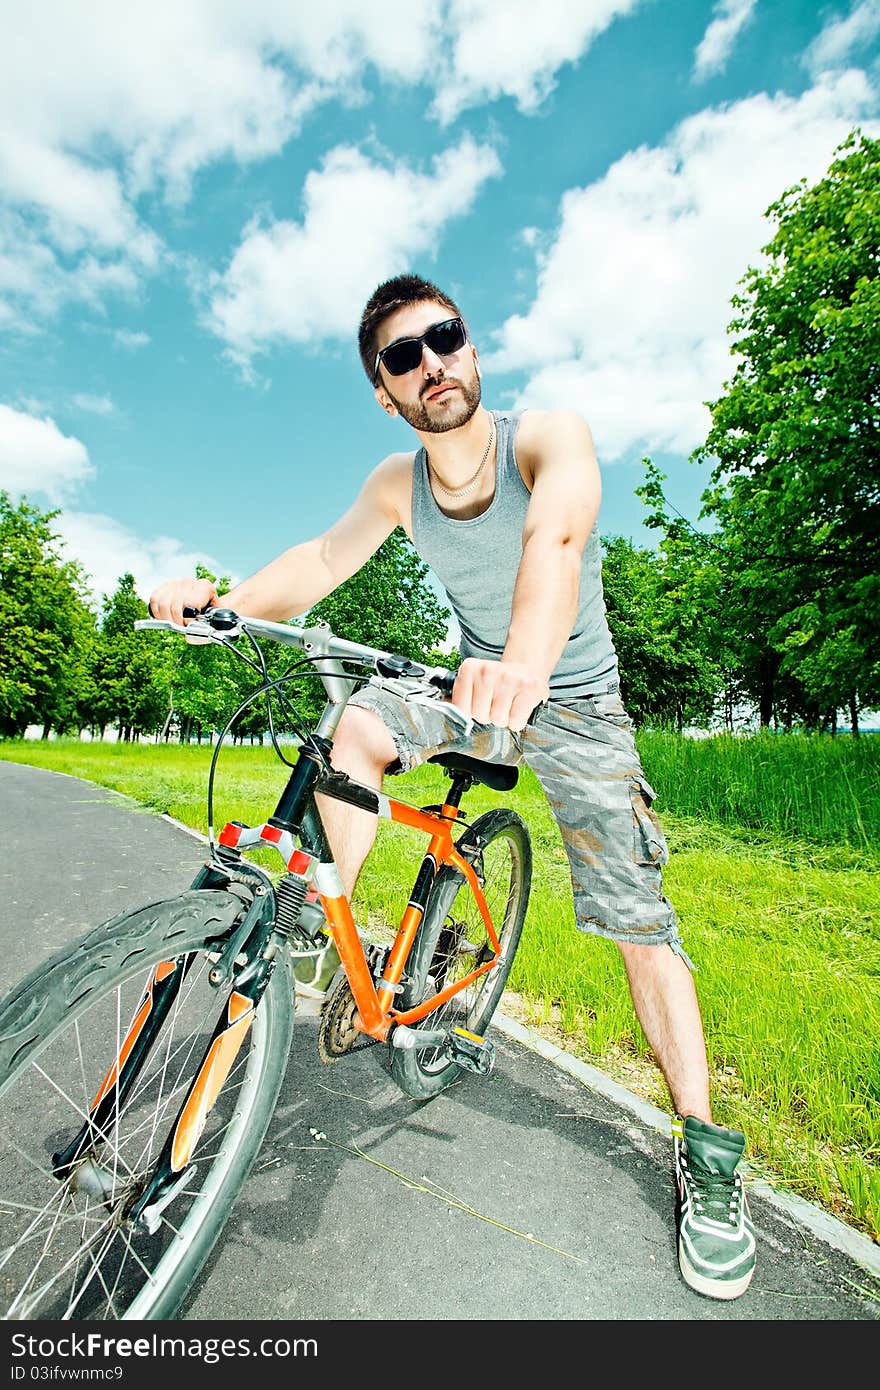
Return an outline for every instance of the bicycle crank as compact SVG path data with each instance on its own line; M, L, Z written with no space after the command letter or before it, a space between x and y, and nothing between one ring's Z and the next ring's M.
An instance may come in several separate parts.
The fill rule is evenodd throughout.
M391 1034L391 1046L400 1049L416 1049L439 1048L445 1056L465 1070L482 1075L488 1074L494 1065L495 1057L495 1048L493 1043L487 1039L460 1027L449 1029L419 1029L400 1025Z

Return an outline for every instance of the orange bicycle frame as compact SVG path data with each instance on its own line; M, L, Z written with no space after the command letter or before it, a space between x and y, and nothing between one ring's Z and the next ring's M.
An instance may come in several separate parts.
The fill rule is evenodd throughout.
M348 900L333 864L319 864L315 873L315 885L357 1006L360 1030L378 1040L385 1040L393 1026L417 1023L494 967L501 949L482 889L472 865L455 849L451 833L459 817L459 807L447 802L437 811L419 809L396 799L379 795L378 816L426 833L430 838L424 864L433 865L432 878L443 864L453 867L466 878L480 911L494 956L416 1007L405 1010L394 1009L393 1001L423 916L424 904L411 900L405 910L378 984L373 979Z
M376 1040L385 1041L394 1026L417 1023L494 967L501 948L482 889L472 865L456 850L451 834L461 815L457 803L449 798L438 808L417 808L337 775L333 780L322 779L310 789L351 803L372 814L419 831L431 837L416 884L378 982L374 980L336 865L328 855L298 847L292 833L274 818L262 826L247 827L232 823L225 826L219 837L219 845L240 852L270 845L279 851L290 873L313 882L357 1005L356 1027ZM442 865L454 867L468 882L484 922L494 956L413 1009L397 1010L392 1004L423 915L428 888Z

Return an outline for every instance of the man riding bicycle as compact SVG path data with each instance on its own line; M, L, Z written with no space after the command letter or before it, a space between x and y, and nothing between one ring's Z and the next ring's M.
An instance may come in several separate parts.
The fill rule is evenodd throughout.
M370 473L353 505L323 534L289 549L222 598L222 605L249 616L281 620L305 613L362 567L398 525L444 585L461 630L461 660L452 701L475 722L467 739L442 706L403 705L381 689L368 685L349 701L333 744L333 765L363 784L380 788L385 774L408 770L438 753L454 749L488 761L528 764L545 791L569 857L577 928L615 941L622 955L636 1015L663 1073L673 1102L679 1264L687 1284L709 1297L729 1299L744 1293L754 1273L755 1241L738 1166L746 1142L742 1133L713 1124L703 1027L690 962L683 948L674 909L662 890L662 867L669 855L619 692L618 665L604 606L597 521L602 486L590 430L578 413L558 410L490 411L482 405L479 360L459 308L443 290L416 275L401 275L378 286L363 311L359 331L359 354L380 408L412 426L422 447L388 456ZM376 817L349 805L322 797L321 813L345 889L350 896L376 833ZM161 584L149 598L153 616L181 623L184 609L217 605L221 598L208 580L180 579Z

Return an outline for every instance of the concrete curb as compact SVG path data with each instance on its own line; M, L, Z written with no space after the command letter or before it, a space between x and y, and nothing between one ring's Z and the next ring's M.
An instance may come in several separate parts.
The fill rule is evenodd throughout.
M645 1124L671 1140L671 1116L634 1094L595 1068L503 1013L496 1012L491 1025L512 1039L519 1042L589 1088L602 1094L632 1113ZM743 1161L741 1169L751 1191L808 1230L819 1239L845 1254L869 1273L880 1279L880 1248L868 1237L854 1230L822 1209L793 1194L777 1190L761 1179ZM161 818L207 846L208 838L166 814Z

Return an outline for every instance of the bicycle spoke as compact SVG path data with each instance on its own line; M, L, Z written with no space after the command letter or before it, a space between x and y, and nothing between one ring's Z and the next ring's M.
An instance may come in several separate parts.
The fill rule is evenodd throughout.
M43 1225L38 1226L38 1221L45 1217L52 1204L52 1199L56 1198L62 1203L65 1194L60 1189L58 1193L53 1193L42 1208L27 1208L36 1211L36 1215L27 1228L15 1242L8 1247L0 1264L0 1270L21 1247L32 1239L37 1241L43 1237Z
M43 1249L22 1291L23 1295L27 1290L28 1286L32 1283L48 1251L52 1234L55 1228L60 1212L60 1207L49 1229L45 1234L43 1245ZM16 1312L16 1303L14 1302L9 1312Z
M76 1298L68 1301L65 1320L69 1320L71 1313L76 1309L93 1280L96 1276L107 1294L106 1284L101 1273L100 1261L110 1246L114 1238L114 1233L112 1229L107 1235L97 1259L90 1247L87 1246L85 1251L92 1263L92 1274L87 1277L81 1286ZM76 1257L78 1263L79 1257L79 1252Z
M92 1118L87 1112L80 1110L65 1091L40 1067L33 1062L33 1069L38 1072L59 1095L89 1126L106 1143L111 1143L111 1136L100 1127L93 1122ZM132 1172L129 1168L129 1176L133 1176Z
M114 1297L119 1286L125 1268L127 1255L136 1258L129 1234L120 1227L117 1233L117 1245L121 1242L125 1247L127 1254L123 1256L119 1264L119 1268L112 1288L107 1295L109 1307L115 1308ZM98 1276L101 1280L102 1286L107 1288L98 1270Z
M16 1253L29 1243L38 1241L44 1238L45 1228L45 1219L38 1227L36 1218L26 1230L19 1235L13 1245L7 1248L4 1259L0 1264L1 1269L12 1254ZM63 1216L63 1205L69 1195L63 1189L53 1195L59 1198L59 1210L53 1222L53 1229L59 1229L66 1226L80 1226L80 1213L74 1209L69 1216ZM37 1212L39 1218L47 1218L50 1202ZM96 1214L89 1219L96 1221L101 1220L104 1225L107 1219ZM38 1210L33 1207L28 1210Z

